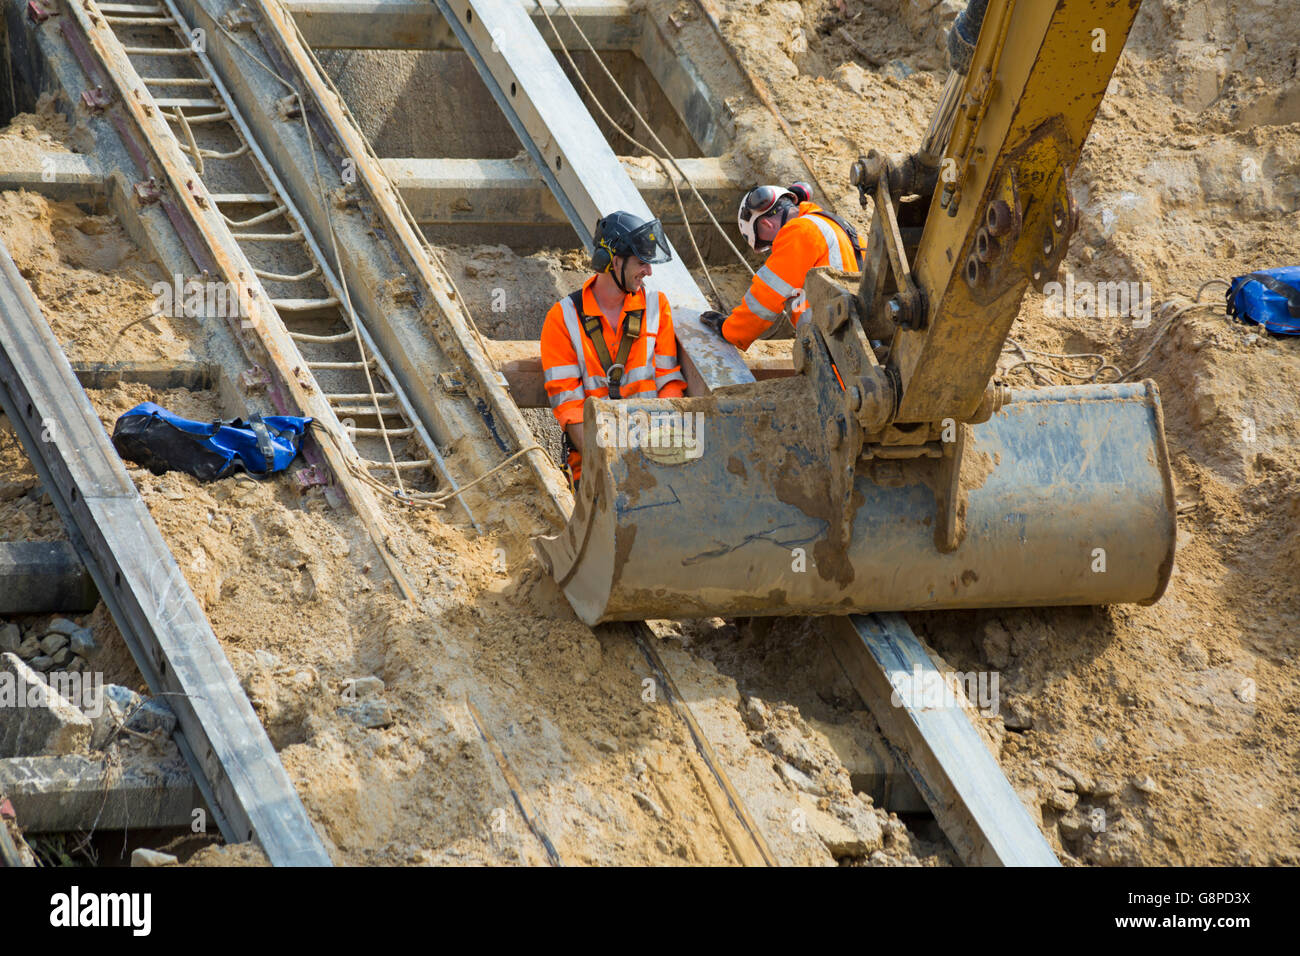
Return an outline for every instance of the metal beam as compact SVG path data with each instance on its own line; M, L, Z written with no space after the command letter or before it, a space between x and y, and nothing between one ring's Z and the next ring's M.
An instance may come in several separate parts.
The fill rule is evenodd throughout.
M821 619L826 623L821 632L847 675L871 710L886 738L956 850L966 865L1059 866L1059 861L1004 776L999 766L972 723L972 708L950 675L943 675L901 615L891 613Z
M599 218L621 208L648 219L654 216L601 133L531 19L517 0L465 0L459 4L435 0L445 16L584 245L591 248L593 227ZM675 330L689 384L694 394L754 380L737 350L699 326L698 312L711 307L678 254L671 263L656 267L652 287L666 293L673 305Z
M538 174L533 163L525 159L382 158L381 165L421 225L552 225L568 223L563 211ZM743 188L729 173L729 163L719 158L679 159L680 166L695 185L719 221L729 221ZM682 221L670 183L653 160L622 156L617 161L651 208L661 210L664 223L676 224ZM683 197L691 223L708 223L702 207L683 190Z
M329 865L330 859L204 614L118 456L31 291L0 244L0 401L65 524L72 544L81 555L152 693L166 694L183 732L176 737L224 837L231 843L256 838L274 865Z
M459 51L462 47L445 20L428 0L288 0L282 4L295 19L307 42L315 49L385 49ZM630 50L636 48L642 34L643 18L628 0L572 0L564 4L597 50ZM549 12L565 21L560 31L570 46L576 46L576 34L553 0L544 4ZM518 0L518 4L538 25L545 24L544 16L533 0Z

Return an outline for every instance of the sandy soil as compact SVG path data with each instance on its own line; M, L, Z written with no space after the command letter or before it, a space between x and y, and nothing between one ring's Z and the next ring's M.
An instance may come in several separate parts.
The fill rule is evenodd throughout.
M337 862L346 863L545 863L465 705L473 700L565 863L732 863L736 858L704 792L681 724L661 701L643 701L644 660L623 635L582 627L530 557L526 537L539 529L524 488L506 490L489 535L468 535L449 514L393 514L401 559L423 590L417 607L398 601L354 520L286 486L237 478L211 483L131 471ZM1299 558L1295 400L1300 368L1296 347L1200 312L1166 335L1146 370L1160 384L1180 498L1179 560L1167 597L1154 607L911 615L911 624L956 668L1000 672L1004 718L989 730L1005 769L1066 863L1293 863L1300 854L1294 747L1298 678L1292 655L1300 608L1286 584ZM1082 220L1066 266L1079 278L1152 282L1156 299L1193 294L1204 279L1295 260L1299 112L1292 36L1261 1L1231 0L1219 11L1185 0L1147 0L1074 181ZM832 839L806 839L779 817L787 804L852 825L859 839L841 863L952 863L939 834L870 808L851 781L872 721L801 621L754 627L717 621L657 625L667 653L690 679L756 792L780 794L761 823L784 861L830 864ZM918 143L943 78L942 32L951 2L716 2L726 31L773 91L835 207L867 225L845 176L849 161L872 146L902 153ZM194 322L147 318L154 275L114 222L24 193L0 193L0 231L72 357L203 358ZM484 334L503 339L535 334L546 307L582 277L581 259L567 251L520 257L501 246L443 250ZM1013 335L1029 347L1102 354L1126 368L1160 331L1112 319L1051 320L1031 293ZM26 495L36 482L12 447L0 442L0 517L19 536L58 533L51 509ZM211 395L151 395L127 385L91 395L105 425L144 396L183 410L212 410ZM507 315L494 315L485 301L503 280L520 291ZM257 863L257 854L209 848L194 862ZM51 121L19 118L0 143L44 133ZM348 680L380 677L374 696L351 700ZM768 153L742 142L740 160L756 172ZM656 16L690 4L650 4Z

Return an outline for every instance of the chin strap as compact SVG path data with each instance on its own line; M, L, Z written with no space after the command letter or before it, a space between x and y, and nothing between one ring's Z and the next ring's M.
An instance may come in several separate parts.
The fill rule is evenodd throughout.
M623 279L625 272L627 261L625 257L624 264L616 275L611 268L610 273L619 289L625 296L630 294Z

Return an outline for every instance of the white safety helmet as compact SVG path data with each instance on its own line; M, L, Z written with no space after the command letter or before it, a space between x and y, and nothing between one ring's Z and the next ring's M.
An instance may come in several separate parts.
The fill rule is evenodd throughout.
M766 252L770 247L770 243L760 243L756 235L756 224L758 220L772 211L783 197L788 197L792 203L797 205L800 201L799 196L789 188L773 185L759 185L750 189L743 197L738 212L738 226L740 232L751 248L758 252Z

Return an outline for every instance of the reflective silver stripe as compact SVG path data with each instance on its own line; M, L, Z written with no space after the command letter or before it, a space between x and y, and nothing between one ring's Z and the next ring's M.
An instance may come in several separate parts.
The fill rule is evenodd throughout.
M597 387L587 384L588 380L585 362L584 342L583 341L584 335L577 312L570 298L566 295L560 302L565 323L576 356L580 374L584 381L584 385L588 388Z
M764 306L753 296L752 292L747 292L743 300L745 304L755 315L768 321L775 321L781 313L772 311Z
M674 368L679 364L679 360L675 355L671 356L667 356L656 354L654 356L654 364L656 368L665 370Z
M582 375L582 369L577 365L566 365L562 366L555 366L544 370L544 381L549 382L569 378L580 378Z
M608 387L608 379L604 376L583 377L583 386L589 391Z
M686 380L680 371L676 371L656 379L656 390L660 391L665 384L675 381L680 381L685 384Z
M757 271L757 277L765 283L784 299L793 296L798 290L784 280L765 264Z
M629 371L622 381L622 384L630 384L635 382L653 379L655 375L654 368L647 366L640 366Z
M585 393L580 389L560 393L549 397L551 409L556 409L561 405L567 402L575 400L581 401L585 399Z
M831 223L822 217L814 214L807 214L801 218L808 219L818 228L827 244L829 264L832 268L843 270L844 266L839 244L838 238Z
M645 293L646 306L645 311L644 333L650 337L654 337L658 335L660 317L659 308L659 291L646 288Z

